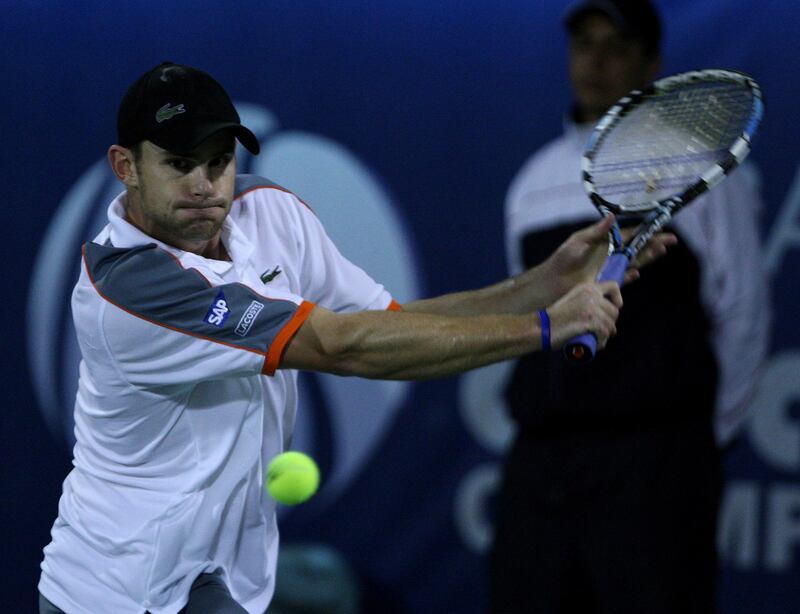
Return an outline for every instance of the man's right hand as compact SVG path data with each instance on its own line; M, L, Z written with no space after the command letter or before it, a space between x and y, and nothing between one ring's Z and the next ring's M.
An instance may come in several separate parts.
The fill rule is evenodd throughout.
M609 281L601 283L593 282L581 283L573 288L547 309L550 319L552 348L559 348L575 337L587 332L593 332L597 338L599 348L604 348L609 338L616 333L615 323L623 303L619 286L616 282Z

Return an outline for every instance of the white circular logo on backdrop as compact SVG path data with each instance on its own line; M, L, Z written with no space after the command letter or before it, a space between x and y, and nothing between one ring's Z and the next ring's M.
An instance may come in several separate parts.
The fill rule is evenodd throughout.
M400 303L420 297L419 274L410 236L389 194L372 172L345 147L322 136L299 131L280 131L276 116L259 104L237 103L243 124L253 130L262 145L262 154L256 158L238 146L238 172L265 176L290 190L310 204L343 254L388 288ZM39 405L53 434L71 447L74 443L73 405L77 388L80 353L71 319L70 294L79 274L81 244L93 238L107 222L106 207L122 189L104 158L92 165L78 180L61 201L41 245L34 268L28 303L28 327L29 365ZM344 378L318 374L314 377L330 424L330 441L322 442L312 424L308 407L315 395L301 393L294 447L312 452L322 445L331 446L334 462L317 499L321 505L336 499L374 452L408 394L410 383Z

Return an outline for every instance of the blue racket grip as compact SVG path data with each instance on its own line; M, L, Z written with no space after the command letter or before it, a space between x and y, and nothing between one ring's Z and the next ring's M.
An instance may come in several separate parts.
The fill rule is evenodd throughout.
M593 359L597 350L597 339L594 333L588 332L571 339L564 347L564 354L569 361L577 363L587 363ZM621 287L630 258L622 252L615 252L609 257L597 278L598 282L609 281L616 281Z

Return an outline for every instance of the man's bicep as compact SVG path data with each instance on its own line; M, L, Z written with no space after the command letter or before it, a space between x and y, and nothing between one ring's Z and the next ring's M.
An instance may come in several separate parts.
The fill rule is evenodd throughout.
M374 318L380 318L383 312L404 312L405 306L392 299L385 310L370 310L351 313L337 313L316 304L291 336L281 358L279 368L285 368L327 372L342 375L363 375L354 364L345 362L349 351L356 347L359 334L363 337L368 325L373 327L377 324Z
M343 334L343 323L339 321L345 318L320 306L315 306L287 342L279 367L280 368L330 372L334 370L335 364L333 357L336 351L337 341L335 337L337 329Z

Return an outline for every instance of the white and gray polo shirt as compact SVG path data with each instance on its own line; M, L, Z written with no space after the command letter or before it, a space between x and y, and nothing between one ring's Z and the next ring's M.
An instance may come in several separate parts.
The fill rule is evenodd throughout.
M262 473L266 462L289 445L297 407L297 373L278 369L286 345L317 303L337 312L397 308L388 292L340 254L311 210L289 192L258 176L239 176L232 209L222 228L222 239L232 262L215 261L159 243L124 220L124 193L108 206L109 225L83 249L82 273L73 293L72 310L83 359L75 408L74 468L65 480L51 542L46 548L39 589L51 602L68 612L175 613L184 606L190 585L199 572L221 571L234 597L251 612L263 612L273 593L278 538L273 501L262 492Z

